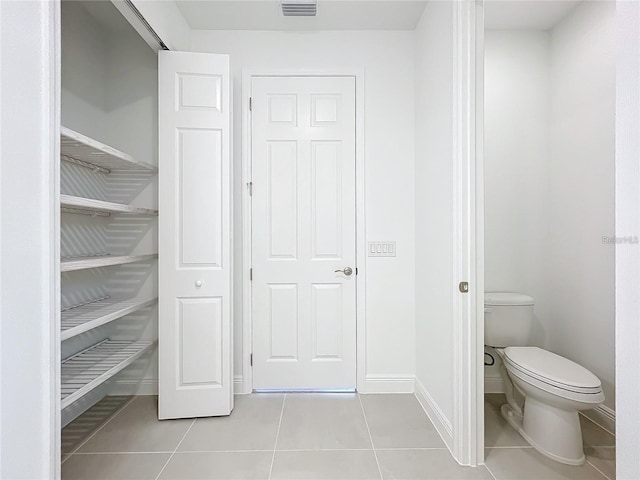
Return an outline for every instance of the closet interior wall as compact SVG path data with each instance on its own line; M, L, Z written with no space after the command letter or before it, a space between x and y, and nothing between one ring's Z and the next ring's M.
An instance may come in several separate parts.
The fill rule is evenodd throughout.
M62 6L62 64L61 125L128 154L138 161L157 166L157 58L155 53L139 36L110 2L91 2L63 1ZM108 216L62 212L60 229L62 258L107 253L111 256L157 253L157 216L112 213ZM67 272L61 274L61 303L63 308L104 297L130 297L157 298L158 279L156 259L129 264ZM116 170L105 173L61 160L61 193L157 210L157 175L153 172ZM63 341L61 351L62 360L106 339L157 342L157 304L153 303L133 313ZM62 419L63 426L104 396L111 394L154 394L157 383L157 360L155 345L125 370L63 410Z

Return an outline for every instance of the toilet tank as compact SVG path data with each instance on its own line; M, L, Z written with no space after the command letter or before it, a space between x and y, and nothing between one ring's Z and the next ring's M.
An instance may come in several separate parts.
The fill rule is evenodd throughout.
M533 312L534 299L527 295L511 292L486 292L484 304L485 332L485 345L494 347L525 346L529 344Z

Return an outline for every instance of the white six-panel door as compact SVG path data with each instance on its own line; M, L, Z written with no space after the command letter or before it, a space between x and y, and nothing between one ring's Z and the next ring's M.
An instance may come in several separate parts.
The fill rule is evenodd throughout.
M231 315L230 192L230 90L229 57L225 55L159 51L159 58L159 247L159 415L160 419L223 415L229 415L233 406Z
M252 81L252 239L253 389L301 389L356 389L356 281L355 148L355 77L254 77Z

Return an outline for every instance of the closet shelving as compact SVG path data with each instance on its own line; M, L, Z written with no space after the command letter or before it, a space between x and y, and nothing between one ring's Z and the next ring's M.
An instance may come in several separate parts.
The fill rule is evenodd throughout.
M118 319L135 312L143 308L153 305L157 302L157 298L145 298L141 297L125 298L114 298L106 296L95 300L81 304L67 307L61 312L61 340L63 341Z
M60 272L66 272L112 266L148 261L157 258L157 254L127 255L117 256L104 253L106 254L100 254L75 257L64 257L61 259Z
M61 368L61 375L62 409L66 408L85 395L108 380L134 362L153 346L155 342L139 341L116 341L108 339L94 345L63 361Z
M87 212L87 213L96 212L111 214L112 213L123 213L149 215L154 216L158 214L157 210L150 209L105 201L86 198L62 194L60 198L60 203L62 208L68 210Z
M153 173L157 173L157 167L137 160L125 153L63 126L61 126L61 140L60 147L61 159L73 163L90 168L96 171L104 173L109 173L113 170L130 170L145 171Z
M61 370L62 410L68 407L130 365L155 345L153 341L112 340L107 338L77 353L62 361ZM157 167L137 160L127 154L68 128L61 126L61 160L90 169L96 173L108 175L113 172L141 172L149 174L157 173ZM157 303L157 298L109 296L105 294L99 298L64 307L61 313L61 341L65 341L136 312ZM61 193L60 201L61 211L102 217L114 214L133 214L153 217L159 215L157 210ZM150 261L156 258L158 253L130 255L112 255L106 252L97 252L93 254L61 257L60 272L69 272Z

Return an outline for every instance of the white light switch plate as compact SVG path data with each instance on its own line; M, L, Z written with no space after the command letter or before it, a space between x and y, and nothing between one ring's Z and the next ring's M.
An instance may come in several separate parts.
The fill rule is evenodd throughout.
M396 241L376 241L374 242L368 242L368 257L396 257Z

